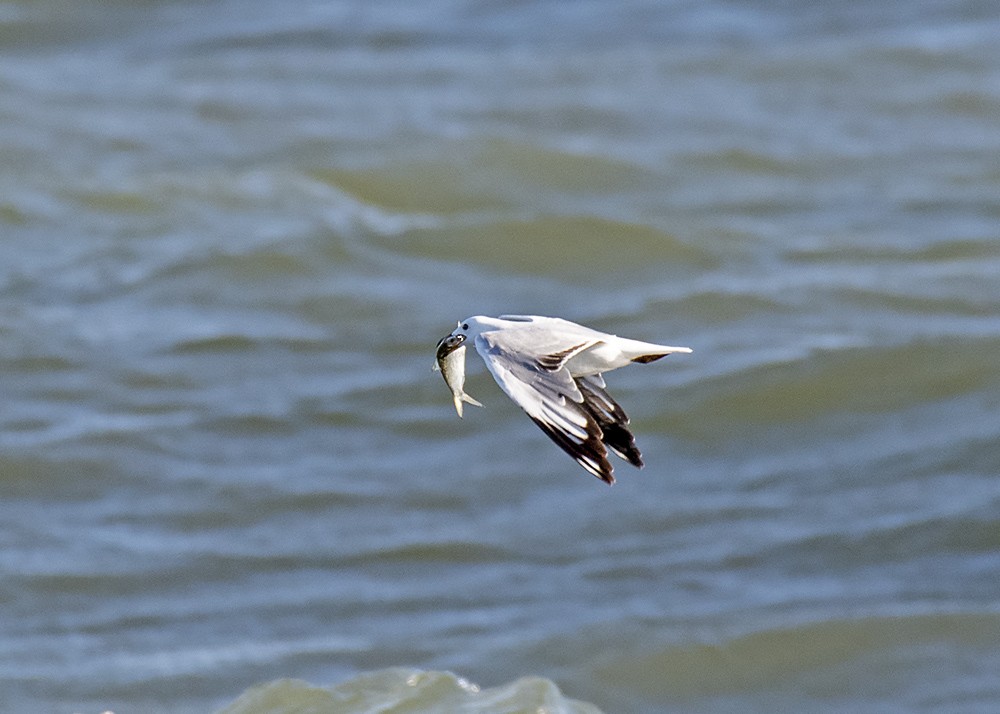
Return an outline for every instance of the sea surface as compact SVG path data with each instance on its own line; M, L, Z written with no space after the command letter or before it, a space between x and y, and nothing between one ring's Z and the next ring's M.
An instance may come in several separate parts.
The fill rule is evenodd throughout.
M1000 712L1000 5L985 1L612 1L0 0L0 711L68 714L434 711L639 714L722 712ZM556 315L628 337L693 347L694 352L608 374L609 388L629 413L647 467L619 463L613 488L588 475L546 438L498 388L473 353L467 390L486 405L458 419L433 361L435 343L467 315L503 313Z

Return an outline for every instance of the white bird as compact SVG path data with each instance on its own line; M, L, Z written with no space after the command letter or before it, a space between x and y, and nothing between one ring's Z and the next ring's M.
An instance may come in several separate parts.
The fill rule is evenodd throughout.
M471 340L501 389L557 444L589 472L609 484L614 483L613 467L607 457L608 449L639 469L644 465L629 426L629 419L619 404L607 393L602 373L633 363L648 363L672 353L691 353L691 348L659 345L610 335L560 318L525 315L503 315L498 318L474 315L458 323L458 327L438 343L439 362ZM464 370L455 370L459 378L445 378L454 394L463 394ZM461 417L460 400L456 398L456 407Z

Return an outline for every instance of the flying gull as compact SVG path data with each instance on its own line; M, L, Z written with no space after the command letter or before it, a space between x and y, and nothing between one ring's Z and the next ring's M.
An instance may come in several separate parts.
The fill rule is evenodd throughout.
M525 315L503 315L499 317L475 316L459 322L457 328L437 343L437 364L452 392L457 413L461 416L463 402L483 406L464 392L464 360L466 343L471 341L501 389L558 445L590 473L609 484L614 483L613 467L607 457L608 449L634 466L641 469L643 461L629 427L629 419L621 407L607 392L602 373L622 367L630 363L648 363L672 353L691 353L691 348L667 346L627 339L597 331L560 318Z

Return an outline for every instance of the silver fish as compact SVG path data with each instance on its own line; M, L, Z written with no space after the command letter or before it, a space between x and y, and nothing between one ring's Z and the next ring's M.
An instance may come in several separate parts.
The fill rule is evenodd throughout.
M463 417L463 402L482 407L482 404L464 392L465 372L465 353L466 349L464 335L449 335L442 339L437 346L435 370L439 370L452 393L455 407L459 417Z

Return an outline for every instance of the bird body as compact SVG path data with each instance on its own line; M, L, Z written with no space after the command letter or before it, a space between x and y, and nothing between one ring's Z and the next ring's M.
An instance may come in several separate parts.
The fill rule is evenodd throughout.
M629 419L618 403L607 393L602 373L634 363L648 363L674 352L691 352L691 348L669 346L628 339L605 333L560 318L526 315L503 315L499 317L474 316L460 322L455 330L439 342L439 361L443 344L450 344L455 351L471 340L499 386L556 443L592 474L610 484L614 482L613 468L607 458L608 448L638 468L644 464L629 427Z

